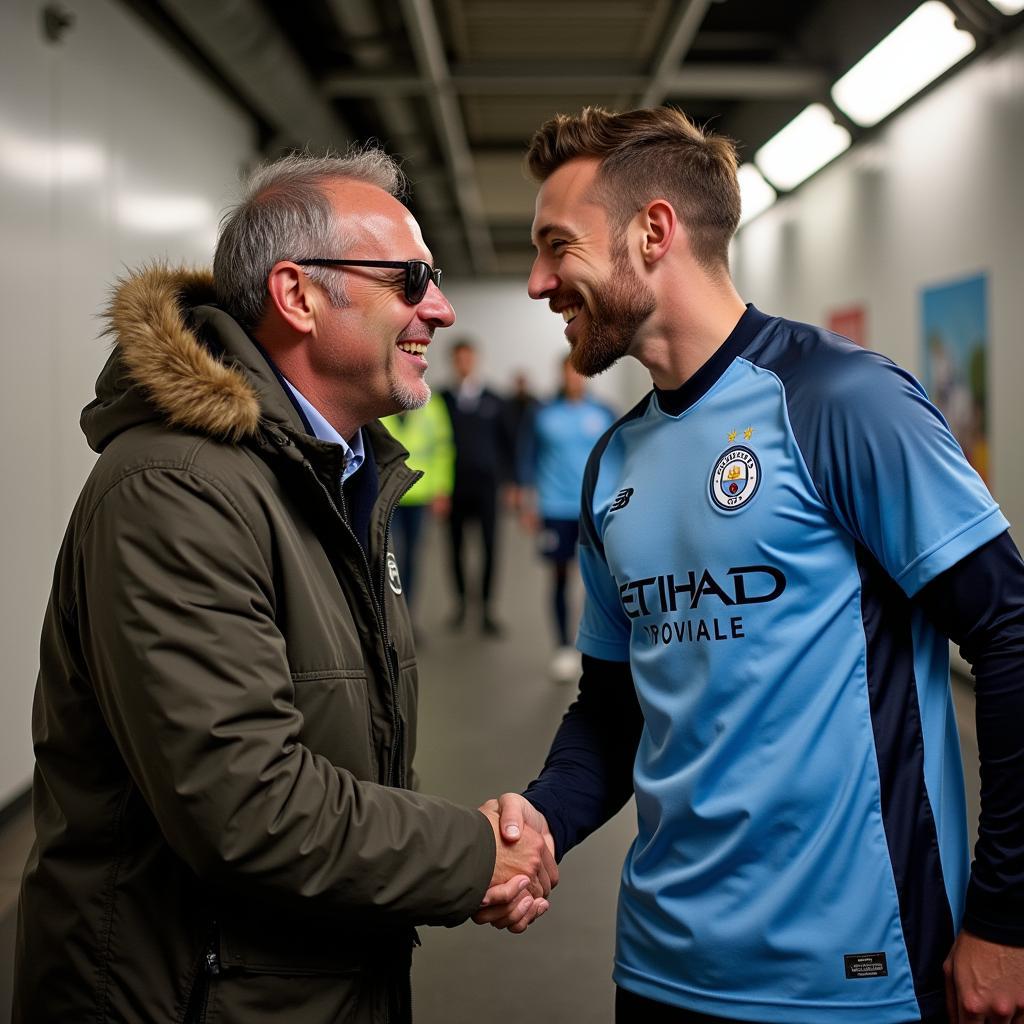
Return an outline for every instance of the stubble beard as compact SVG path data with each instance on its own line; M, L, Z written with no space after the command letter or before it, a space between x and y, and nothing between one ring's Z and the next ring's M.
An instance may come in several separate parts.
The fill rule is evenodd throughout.
M411 411L425 406L430 400L432 393L428 384L422 378L418 383L418 387L413 387L392 376L390 396L393 402L399 407L400 411Z
M619 243L613 249L611 255L612 271L607 282L594 291L593 308L587 310L591 322L585 332L571 348L570 363L584 377L592 377L608 369L628 352L639 329L656 310L656 299L652 290L639 278L629 260L625 243Z
M402 379L398 362L402 356L394 354L389 369L389 396L400 412L405 412L414 410L425 406L431 397L431 390L424 377L419 377L414 383Z
M408 383L401 378L398 364L401 358L396 349L392 353L391 362L388 373L389 381L389 394L391 399L398 407L399 411L406 412L421 408L429 402L432 392L424 377L419 377L414 383ZM408 336L415 336L404 331L398 338L399 342ZM433 338L433 330L429 331L429 338Z

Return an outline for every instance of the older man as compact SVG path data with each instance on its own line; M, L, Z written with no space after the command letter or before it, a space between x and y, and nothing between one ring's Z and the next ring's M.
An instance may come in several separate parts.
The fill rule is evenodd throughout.
M384 153L366 151L338 159L288 158L258 171L222 227L212 276L156 267L122 281L110 308L110 332L117 342L81 424L99 459L74 510L60 554L45 624L34 712L36 841L24 876L19 914L14 1021L21 1023L62 1020L287 1022L401 1021L409 1018L408 971L416 924L455 924L469 916L493 882L508 900L527 883L538 897L558 878L542 838L533 835L522 857L496 842L497 816L413 793L416 670L410 625L387 533L394 507L416 477L375 417L422 405L430 395L423 378L433 331L455 320L415 221L399 200L400 172Z
M638 832L623 869L615 971L620 1021L882 1024L953 1019L965 1024L1018 1022L1024 1006L1024 567L1001 512L914 378L888 360L813 326L765 315L741 300L728 273L728 245L740 217L735 152L728 140L707 135L673 109L613 114L594 108L544 124L530 145L529 164L540 182L533 232L537 255L528 289L564 318L574 366L591 376L629 354L649 369L654 387L594 448L583 484L580 563L588 595L577 642L584 655L579 698L565 717L540 779L521 797L504 798L504 827L550 825L560 856L615 812L636 788ZM972 868L968 852L961 764L949 687L947 636L958 642L975 671L982 787L980 835Z

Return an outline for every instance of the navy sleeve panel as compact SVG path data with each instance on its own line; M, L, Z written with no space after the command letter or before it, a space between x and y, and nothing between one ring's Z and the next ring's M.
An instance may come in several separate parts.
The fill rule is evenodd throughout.
M972 470L938 410L931 404L916 379L886 358L808 325L780 321L749 352L748 359L775 374L783 386L791 426L818 495L853 539L865 546L908 596L1006 528L1007 524L977 474Z
M577 698L563 717L540 776L525 791L524 796L545 815L554 838L558 859L617 813L633 793L632 773L643 722L628 663L606 661L583 654L583 670Z
M965 930L989 941L1024 947L1024 729L1020 726L1024 719L1024 561L1006 531L935 578L915 598L937 627L959 646L975 677L977 730L981 765L981 822L963 924Z
M891 438L907 427L893 416L893 405L919 405L926 420L934 414L911 377L878 353L857 348L853 344L809 326L779 321L779 328L767 335L753 357L755 362L773 372L783 384L791 427L817 492L834 513L844 529L870 551L892 576L896 575L876 540L883 531L882 524L861 521L884 514L876 507L863 516L853 503L856 494L879 495L878 476L889 473L895 481L906 478L894 461L902 457L905 447Z
M596 443L587 461L582 485L580 526L582 543L591 547L603 556L604 548L596 524L594 514L594 497L597 480L601 466L601 460L614 434L624 423L643 415L654 393L649 391L636 405L611 425Z
M597 478L600 468L600 461L615 428L614 426L603 435L588 458L581 489L581 512L580 521L581 541L603 555L603 545L597 530L593 510L593 499Z

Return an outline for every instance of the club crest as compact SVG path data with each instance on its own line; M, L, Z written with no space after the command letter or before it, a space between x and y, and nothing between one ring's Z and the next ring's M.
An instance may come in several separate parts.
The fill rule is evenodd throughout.
M388 551L386 558L386 566L388 583L393 592L397 595L402 594L402 587L396 558L393 552Z
M716 461L710 480L710 496L715 506L725 512L735 512L746 506L755 496L761 480L761 469L759 461L753 451L744 446L736 445L726 450Z

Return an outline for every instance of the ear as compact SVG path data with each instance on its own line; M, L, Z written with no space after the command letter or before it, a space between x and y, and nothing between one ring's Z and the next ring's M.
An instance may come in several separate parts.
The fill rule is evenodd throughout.
M318 298L314 284L298 265L289 261L282 261L275 264L268 275L267 286L271 307L280 319L284 321L292 330L302 334L309 334L315 326L314 312Z
M649 265L657 262L669 252L675 239L677 231L681 231L681 226L673 206L667 200L659 199L651 202L640 212L641 224L641 256L645 263Z

